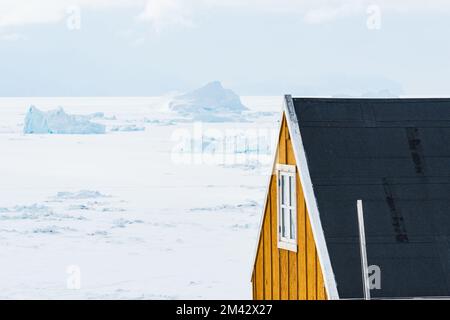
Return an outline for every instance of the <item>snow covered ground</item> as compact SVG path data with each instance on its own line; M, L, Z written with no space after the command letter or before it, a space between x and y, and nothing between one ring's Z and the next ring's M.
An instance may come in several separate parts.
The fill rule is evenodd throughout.
M252 136L256 132L262 136L275 134L282 98L242 97L242 103L251 109L240 122L195 124L173 116L167 109L167 97L154 98L0 98L0 299L59 299L251 299L250 273L271 157L264 147L258 149L264 156L258 157L254 148L242 148L242 140L231 154L203 157L201 152L228 148L205 148L205 142L224 141L228 137ZM103 112L105 116L91 120L106 125L106 135L23 135L24 119L31 104L46 112L61 106L69 114L87 115ZM200 129L200 137L205 136L200 148L196 147Z

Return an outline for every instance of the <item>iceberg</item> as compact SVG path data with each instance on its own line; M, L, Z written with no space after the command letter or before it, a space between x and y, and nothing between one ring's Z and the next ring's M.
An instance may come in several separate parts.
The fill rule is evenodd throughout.
M77 192L58 192L55 198L58 199L70 200L71 199L75 200L84 199L105 198L110 197L108 196L103 194L98 191L85 190L81 190Z
M208 84L198 89L176 97L170 102L169 107L172 110L184 116L187 116L204 121L208 121L209 118L215 121L227 120L241 114L244 111L248 110L242 103L239 96L230 89L225 89L219 81L208 83Z
M101 124L90 122L91 117L76 115L68 115L61 107L55 110L45 112L40 110L34 106L31 106L25 118L24 131L25 134L105 134L105 126Z

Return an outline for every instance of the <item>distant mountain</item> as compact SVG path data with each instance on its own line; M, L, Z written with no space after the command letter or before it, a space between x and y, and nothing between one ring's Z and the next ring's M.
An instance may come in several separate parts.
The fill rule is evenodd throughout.
M369 98L398 98L399 96L393 93L389 90L387 89L383 89L385 90L375 91L370 91L365 93L360 97Z
M393 93L388 89L382 89L384 90L374 91L370 91L366 92L361 95L357 96L345 94L336 94L331 97L338 98L399 98L399 96Z
M182 115L191 117L197 119L205 120L225 117L229 115L232 116L238 115L242 112L248 110L242 103L239 96L230 89L225 89L219 81L214 81L198 89L176 97L170 102L169 107L172 110Z

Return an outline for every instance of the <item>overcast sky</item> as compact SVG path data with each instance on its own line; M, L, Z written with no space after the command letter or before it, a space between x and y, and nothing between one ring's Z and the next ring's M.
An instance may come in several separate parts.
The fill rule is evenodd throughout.
M280 95L286 93L301 95L323 95L344 94L355 95L387 89L396 94L430 96L450 96L450 0L388 0L384 1L342 0L79 0L0 0L0 96L150 96L191 89L214 80L219 80L242 95Z

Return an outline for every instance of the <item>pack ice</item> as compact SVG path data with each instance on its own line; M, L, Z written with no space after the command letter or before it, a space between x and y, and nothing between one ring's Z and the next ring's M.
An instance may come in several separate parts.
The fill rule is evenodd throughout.
M234 118L244 111L248 110L242 103L239 96L230 89L225 89L219 81L215 81L191 92L175 97L169 104L170 109L182 115L191 117L197 120L208 121L223 121L229 118Z
M61 107L57 109L46 112L40 110L34 106L31 106L25 118L24 131L25 134L105 134L105 126L101 124L91 122L90 120L94 116L71 115L67 114Z

